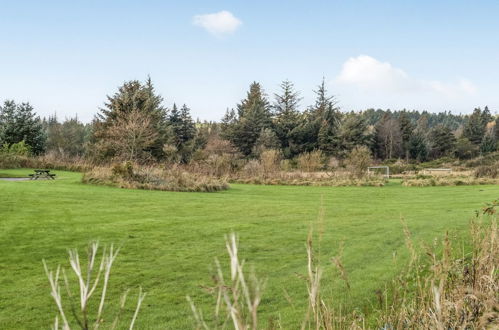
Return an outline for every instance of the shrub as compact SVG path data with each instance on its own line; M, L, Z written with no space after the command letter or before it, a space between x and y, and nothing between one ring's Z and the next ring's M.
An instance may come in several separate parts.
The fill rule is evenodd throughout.
M313 172L321 170L323 167L324 157L322 151L316 149L315 151L303 153L298 156L297 159L298 169L307 172Z
M282 156L280 151L275 149L269 149L271 150L266 150L260 153L260 163L264 172L264 175L268 175L276 172L280 170L280 163Z
M228 189L229 186L225 179L217 178L199 173L192 173L179 166L174 166L167 169L162 169L150 166L138 166L127 162L119 165L115 165L111 168L107 167L96 167L91 170L84 173L82 180L83 183L113 186L123 188L171 191L194 192L214 192Z
M368 166L372 163L372 158L370 150L365 146L357 146L350 152L347 158L346 163L347 167L354 176L358 178L365 177Z
M479 166L475 169L474 173L474 177L477 178L497 178L499 173L499 170L497 165L492 165L488 166L486 165L482 165L484 166Z
M292 160L286 159L282 159L280 163L280 169L283 171L289 172L289 171L293 170L293 165L291 161Z
M31 154L31 150L30 146L26 144L24 140L17 143L12 144L9 146L8 144L4 144L0 150L0 154L5 155L3 154L8 154L14 156L23 156L27 157Z
M260 177L263 175L264 169L263 171L263 167L261 164L258 160L253 159L248 161L242 170L243 172L243 176L250 177Z
M216 154L212 154L208 156L208 158L204 161L207 166L206 167L208 173L215 176L220 177L229 175L234 169L236 165L234 162L234 157L230 154L224 154L226 153L220 155Z
M164 144L162 150L163 152L166 160L169 162L173 163L178 162L179 158L178 151L177 147L171 144Z
M479 152L479 148L471 142L466 138L457 139L455 155L460 159L470 159L477 156Z

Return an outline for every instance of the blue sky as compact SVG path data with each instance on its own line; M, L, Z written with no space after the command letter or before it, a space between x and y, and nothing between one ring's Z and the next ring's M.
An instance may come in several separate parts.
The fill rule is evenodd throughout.
M43 117L56 112L61 117L77 114L84 121L90 121L109 93L113 94L121 83L133 79L144 80L149 74L168 107L174 102L188 103L195 118L219 120L226 108L234 106L245 94L249 84L255 80L260 82L270 96L277 91L281 80L290 79L303 94L302 108L313 102L313 89L325 75L331 93L336 95L343 110L360 109L375 107L396 109L401 108L468 113L476 106L489 106L494 113L499 109L499 22L496 17L499 12L499 1L65 1L0 1L0 100L30 101Z

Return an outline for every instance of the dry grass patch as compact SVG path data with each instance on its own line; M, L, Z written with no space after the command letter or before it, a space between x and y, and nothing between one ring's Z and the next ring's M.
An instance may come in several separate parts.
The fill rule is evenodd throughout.
M83 183L106 185L123 188L187 192L214 192L228 189L229 185L225 179L205 175L198 173L191 173L177 166L173 166L168 169L162 169L157 167L147 166L138 166L129 162L121 164L117 164L112 167L96 167L84 174L82 180Z
M441 176L437 177L429 176L417 176L419 177L405 179L401 182L403 186L423 187L430 186L449 186L472 185L480 185L499 184L499 179L489 178L479 178L468 176Z

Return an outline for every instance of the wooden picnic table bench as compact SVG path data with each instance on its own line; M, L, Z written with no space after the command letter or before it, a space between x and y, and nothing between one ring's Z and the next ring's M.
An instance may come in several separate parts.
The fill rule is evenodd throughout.
M31 180L36 180L40 178L43 178L50 179L54 180L56 175L51 173L50 174L50 170L39 169L35 169L34 172L36 173L32 174L29 174Z

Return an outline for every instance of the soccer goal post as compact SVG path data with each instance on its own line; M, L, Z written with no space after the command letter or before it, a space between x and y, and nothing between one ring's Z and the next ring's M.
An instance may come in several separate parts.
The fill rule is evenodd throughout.
M371 166L373 167L368 167L368 175L369 175L376 170L380 169L384 169L385 171L385 175L384 175L387 180L390 176L390 171L388 166Z

